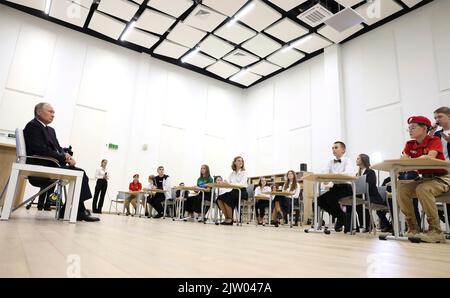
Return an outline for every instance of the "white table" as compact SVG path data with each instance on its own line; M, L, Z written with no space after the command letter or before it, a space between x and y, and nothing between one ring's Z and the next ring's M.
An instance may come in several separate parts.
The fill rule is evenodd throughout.
M64 216L64 220L69 220L70 223L76 223L82 183L83 173L82 171L51 167L18 163L13 163L9 182L1 215L1 220L8 220L10 216L12 208L12 204L15 197L20 180L30 176L47 178L57 180L64 180L68 181L69 185L68 197L66 199L66 203Z
M320 189L320 184L325 183L332 182L336 184L351 184L352 188L353 196L352 221L353 222L351 234L353 234L353 229L357 226L356 213L356 187L355 182L357 179L357 177L343 174L310 174L303 177L302 178L303 181L308 181L313 182L314 186L313 188L314 198L314 229L305 229L305 232L324 232L327 234L331 233L327 228L323 231L319 229L318 214L318 189Z
M373 165L371 168L375 170L385 171L390 173L392 193L393 220L394 234L393 236L380 236L380 240L385 240L389 239L396 240L407 240L407 237L401 237L399 231L399 219L398 215L397 194L397 174L400 172L417 170L422 169L450 169L450 162L442 160L430 158L415 158L413 159L402 159L386 160L381 163Z

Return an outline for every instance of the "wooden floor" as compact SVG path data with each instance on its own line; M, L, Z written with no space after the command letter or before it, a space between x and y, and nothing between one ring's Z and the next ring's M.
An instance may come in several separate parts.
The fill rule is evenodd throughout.
M33 208L28 211L24 209L17 211L8 222L0 222L0 277L65 277L69 276L94 277L450 277L450 242L443 244L416 244L398 241L381 241L367 234L352 236L341 234L306 234L301 229L284 227L275 228L250 225L238 226L219 226L189 222L174 222L169 219L151 219L102 214L100 223L79 222L75 225L54 220L52 212L41 212Z

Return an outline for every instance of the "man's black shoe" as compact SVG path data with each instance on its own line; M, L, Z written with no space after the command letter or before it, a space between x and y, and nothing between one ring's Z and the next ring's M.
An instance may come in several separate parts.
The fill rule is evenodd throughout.
M157 218L155 219L163 217L163 214L158 214L152 218Z
M80 221L93 222L100 221L100 219L96 217L91 216L89 211L87 210L83 211L85 212L80 212L77 217L77 220Z
M39 211L43 210L44 208L44 206L42 205L38 205L37 208Z
M336 232L341 232L342 230L343 225L344 227L344 222L343 218L338 218L337 220L334 228Z

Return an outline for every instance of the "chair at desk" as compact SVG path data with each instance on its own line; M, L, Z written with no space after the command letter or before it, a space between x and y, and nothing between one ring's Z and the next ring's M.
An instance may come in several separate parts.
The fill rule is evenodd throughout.
M176 190L173 188L172 187L170 197L166 197L164 201L164 207L163 218L165 218L167 213L167 208L170 207L171 211L171 218L174 218L175 216L175 199L173 198L176 198Z
M447 211L447 204L450 204L450 191L448 192L443 194L437 197L436 198L436 203L441 204L442 204L445 220L445 230L448 235L450 233L449 216L448 212Z
M353 214L357 211L356 207L363 204L363 221L365 226L366 221L365 214L365 207L366 203L369 207L369 210L371 210L371 206L369 192L368 184L366 181L366 176L362 175L355 181L356 189L356 196L360 196L363 198L356 198L356 203L353 207L353 197L351 196L340 199L339 203L344 206L352 206L351 218L350 223L350 230L352 234L355 227L353 227L354 222L353 219L355 215ZM373 218L374 217L370 216L371 226L373 226ZM358 227L359 225L359 221L356 215Z
M126 194L123 192L119 191L115 199L110 201L109 215L110 214L111 214L112 205L114 202L115 206L115 210L118 216L119 215L125 213L125 207L124 203L126 198ZM122 204L123 206L122 212L119 212L118 208L118 204Z
M255 204L254 195L254 186L250 184L247 188L248 199L246 200L241 200L241 218L243 219L245 215L246 222L248 225L254 215L254 208ZM242 219L241 222L243 221Z
M379 193L384 202L386 202L386 205L374 203L370 203L369 206L369 212L372 219L373 212L382 211L390 212L390 206L388 198L387 187L385 186L379 186L381 187L377 187ZM376 235L377 228L375 223L376 222L372 220L371 223L371 228L373 231L374 235Z
M50 189L56 186L55 194L56 210L55 218L58 219L59 210L62 206L63 190L66 198L67 198L67 194L66 187L67 183L62 180L57 180L40 177L28 176L23 179L28 179L31 185L42 189L36 194L27 199L11 210L13 212L23 206L29 203L31 204L34 200L36 198ZM26 147L23 130L18 128L15 130L16 140L16 163L22 164L26 164L27 159L40 160L50 161L56 165L54 166L60 167L58 161L52 158L48 157L36 156L28 156L26 152ZM9 183L9 179L0 195L0 202L6 192L7 187ZM37 184L34 184L37 182L47 182L51 184L44 188ZM17 189L13 191L17 194ZM47 168L43 166L41 167Z

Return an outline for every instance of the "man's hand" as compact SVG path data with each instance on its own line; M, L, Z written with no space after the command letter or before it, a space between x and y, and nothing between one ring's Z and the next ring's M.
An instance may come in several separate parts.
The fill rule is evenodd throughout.
M70 166L74 166L76 165L76 161L70 156L70 158L68 159L66 159L66 161L69 165Z
M73 157L68 153L65 153L65 158L66 162L71 158Z

